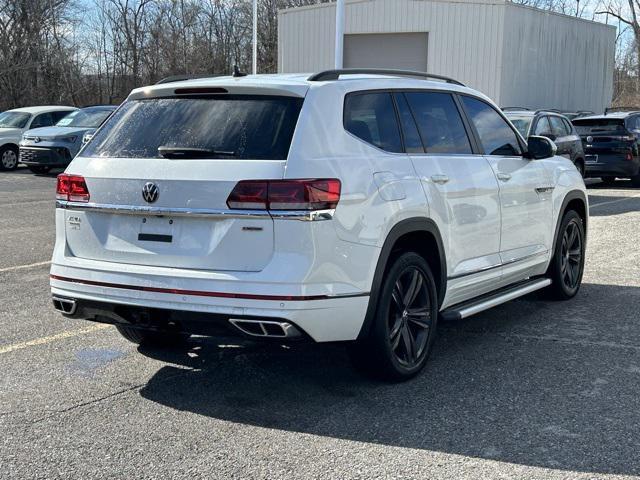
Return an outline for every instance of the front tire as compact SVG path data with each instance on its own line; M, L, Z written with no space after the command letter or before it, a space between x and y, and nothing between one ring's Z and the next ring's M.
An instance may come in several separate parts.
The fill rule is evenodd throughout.
M148 330L122 325L116 325L118 332L126 339L134 344L148 346L173 346L183 344L189 337L189 335L177 332Z
M575 210L569 210L563 217L554 249L554 254L547 273L552 282L547 291L550 297L557 300L567 300L573 298L578 292L580 288L584 271L586 239L583 220Z
M350 349L350 354L355 365L366 372L387 380L398 381L406 380L418 374L427 362L435 336L438 314L438 299L435 281L428 264L423 257L413 252L408 252L397 257L387 272L383 281L372 327L367 337L355 343Z
M616 178L615 176L604 176L600 178L604 184L608 186L611 186L615 184Z
M18 164L18 148L8 145L6 146L0 147L0 170L6 171L15 170Z
M28 166L29 170L34 173L37 174L43 174L48 173L51 169L51 167L47 166Z

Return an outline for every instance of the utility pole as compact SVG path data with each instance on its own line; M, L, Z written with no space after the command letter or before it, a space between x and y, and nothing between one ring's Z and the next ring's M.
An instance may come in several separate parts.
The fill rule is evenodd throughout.
M343 69L344 34L345 26L345 0L337 0L336 5L336 26L335 49L335 69Z
M253 75L257 75L257 32L258 24L257 20L258 14L258 9L257 0L253 0L253 56L252 60L253 62L252 71Z

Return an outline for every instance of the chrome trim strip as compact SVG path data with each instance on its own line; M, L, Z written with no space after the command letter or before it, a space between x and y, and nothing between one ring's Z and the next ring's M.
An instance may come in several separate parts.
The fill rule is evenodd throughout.
M514 259L509 260L500 264L493 265L481 268L470 272L466 272L459 274L453 276L447 277L447 280L453 280L480 273L484 272L498 268L507 266L539 256L548 254L548 250L541 252L539 252Z
M211 218L260 219L268 217L275 219L282 219L304 221L318 221L331 220L334 216L336 210L320 210L314 211L292 210L275 211L259 210L233 210L186 208L172 208L149 206L139 206L108 204L87 203L56 200L56 208L86 211L97 211L109 213L144 216L183 216L205 218Z
M458 310L461 319L467 318L471 316L499 305L541 289L546 287L552 283L551 279L544 278L524 286L520 288L495 297L465 308Z
M330 210L302 211L268 211L273 219L295 220L302 221L309 221L307 222L332 220L335 214L335 209Z

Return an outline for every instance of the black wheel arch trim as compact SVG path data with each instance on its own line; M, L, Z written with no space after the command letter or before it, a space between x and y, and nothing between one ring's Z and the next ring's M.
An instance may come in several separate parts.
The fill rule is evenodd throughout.
M566 194L559 212L555 228L553 243L553 248L552 252L555 252L556 242L557 242L560 228L569 203L574 200L579 200L583 202L586 214L584 219L585 245L586 247L586 239L588 228L588 200L586 194L580 190L572 190Z
M389 265L389 261L395 244L402 236L412 233L428 233L433 236L437 245L440 265L438 292L438 305L442 304L446 292L447 278L447 269L446 258L441 235L439 229L434 221L425 217L413 217L399 222L393 227L387 236L378 259L370 292L369 301L364 321L357 339L361 339L367 336L369 332L374 319L380 293L385 272Z

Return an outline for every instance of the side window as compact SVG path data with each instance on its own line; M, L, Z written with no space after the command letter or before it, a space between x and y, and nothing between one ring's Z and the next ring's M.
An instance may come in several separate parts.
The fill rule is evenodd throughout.
M566 134L570 135L573 135L574 133L574 129L571 123L566 119L562 119L564 124L565 124L565 129L566 129L568 133Z
M462 96L463 102L468 114L478 133L486 155L513 156L522 154L517 135L509 125L495 109L483 101L467 96Z
M405 97L403 93L395 93L394 96L398 109L401 126L404 137L405 151L408 153L424 153L424 149L421 138L412 113Z
M470 154L472 150L462 119L452 96L448 93L424 92L406 92L406 97L415 118L427 153Z
M557 137L563 137L569 134L561 117L553 116L549 116L550 120L552 129L552 133Z
M551 134L552 132L551 126L548 119L546 115L539 118L535 130L534 135L540 136L544 136L546 134Z
M51 113L43 113L36 116L33 120L30 126L31 129L43 127L47 127L53 125L54 122Z
M345 103L344 128L362 140L386 151L393 152L402 152L402 145L398 123L391 93L367 93L365 94L352 94L347 96Z
M637 117L632 117L627 120L627 127L629 130L636 131L640 130L640 117L635 116Z
M58 111L52 113L53 117L54 124L58 122L60 120L65 117L69 114L73 112L71 111Z

